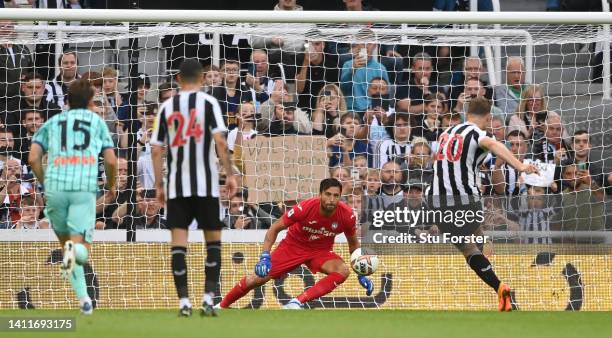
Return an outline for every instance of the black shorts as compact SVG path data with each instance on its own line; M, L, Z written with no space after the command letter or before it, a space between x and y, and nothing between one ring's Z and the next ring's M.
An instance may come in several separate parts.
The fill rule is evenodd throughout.
M167 201L167 224L170 229L176 228L187 229L194 219L197 221L198 229L207 230L222 230L223 224L220 219L220 211L219 198L215 197L184 197L180 198L171 199Z
M450 202L445 198L435 197L428 197L428 210L436 212L439 215L443 215L442 219L437 219L431 222L431 225L435 224L441 233L447 233L453 236L469 236L476 233L482 224L484 217L484 212L481 201L472 197L462 201L459 197Z

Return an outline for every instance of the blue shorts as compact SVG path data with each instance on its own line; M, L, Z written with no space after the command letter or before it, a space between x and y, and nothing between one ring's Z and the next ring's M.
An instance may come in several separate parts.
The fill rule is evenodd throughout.
M57 235L82 235L86 242L92 243L93 239L93 232L95 227L96 205L96 193L92 192L59 192L45 191L47 201L46 202L45 214L49 220L53 229Z

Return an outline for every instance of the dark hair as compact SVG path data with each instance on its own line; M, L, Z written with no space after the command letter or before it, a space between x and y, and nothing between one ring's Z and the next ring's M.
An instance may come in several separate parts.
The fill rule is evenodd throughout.
M88 83L92 86L98 87L102 87L103 85L103 75L98 72L91 71L84 73L81 77L81 79L88 81Z
M442 93L436 92L435 94L431 93L426 94L423 98L423 103L426 105L434 101L439 101L444 105L442 106L446 107L447 103L446 97Z
M348 112L343 115L342 116L340 119L340 124L344 123L346 120L346 119L350 118L357 121L359 125L360 124L363 122L361 116L357 113L352 112Z
M520 130L518 129L517 129L510 131L506 136L506 138L513 137L519 137L519 136L523 138L523 140L526 140L527 138L525 134Z
M158 91L162 92L165 91L176 89L179 88L173 84L175 83L169 82L163 82L165 83L161 83L158 87Z
M376 77L372 78L369 82L370 84L375 81L384 81L387 85L388 83L388 81L382 77Z
M4 127L0 127L0 134L9 133L14 134L12 130L8 128Z
M28 82L35 79L40 80L44 82L44 78L37 72L29 72L24 75L22 82Z
M484 97L478 97L471 99L469 105L467 113L473 115L483 117L489 115L491 112L491 105L489 101L489 100Z
M144 199L147 198L147 199L151 199L156 198L156 190L154 189L147 189L140 191L140 197Z
M83 109L87 108L89 103L94 96L94 89L86 79L79 79L72 82L69 88L68 99L69 105L71 109Z
M31 194L27 194L29 195L23 195L23 196L20 202L20 206L21 208L26 207L31 207L36 206L36 201L33 195Z
M588 142L591 143L591 139L590 135L588 131L583 129L579 129L581 130L576 130L574 133L572 141L574 141L574 140L576 136L585 135L585 134L588 135Z
M412 126L413 124L412 118L410 114L408 113L398 112L400 113L396 113L390 116L389 121L394 125L397 120L403 120L407 122Z
M202 77L203 71L203 67L201 63L195 59L185 59L181 64L179 68L179 74L182 80L186 82L198 82Z
M333 187L337 187L341 190L342 190L342 186L339 180L338 180L334 178L325 178L327 179L323 179L320 184L320 193L322 193L328 189Z
M30 109L28 110L24 110L21 115L22 116L22 120L26 120L25 119L28 113L33 113L37 114L42 118L44 118L43 113L41 111L34 109Z
M225 59L223 62L223 66L225 66L227 64L236 64L240 65L240 61L235 59L231 59L231 58L229 59Z
M74 50L68 50L66 51L65 51L60 55L58 59L58 64L59 62L60 66L63 60L63 57L67 55L73 55L75 58L77 65L78 63L78 56L76 51Z
M162 94L168 91L179 89L171 82L164 82L158 86L158 99L160 99L161 101Z

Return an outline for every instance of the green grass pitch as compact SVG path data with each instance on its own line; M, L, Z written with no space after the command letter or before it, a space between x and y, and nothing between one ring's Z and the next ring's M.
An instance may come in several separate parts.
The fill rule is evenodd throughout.
M511 313L481 312L408 311L392 310L315 310L293 311L271 310L224 310L217 318L201 318L198 311L190 318L179 318L175 310L96 310L93 316L82 316L76 311L55 311L51 310L13 311L1 310L0 317L29 316L76 316L76 332L0 332L0 337L63 337L103 338L140 337L152 338L161 337L175 338L208 337L220 338L233 337L251 337L280 338L306 337L310 338L329 337L337 338L372 337L392 337L413 338L433 337L456 338L495 338L502 337L525 338L530 337L545 338L612 337L612 312L515 312Z

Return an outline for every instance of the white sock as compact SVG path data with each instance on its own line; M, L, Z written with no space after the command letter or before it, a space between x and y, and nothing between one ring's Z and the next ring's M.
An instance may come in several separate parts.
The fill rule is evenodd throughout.
M212 296L214 295L211 293L205 293L203 296L203 303L210 305L212 305L214 304Z
M86 303L91 303L91 299L88 295L87 297L84 297L79 300L80 305L81 307Z
M191 308L192 306L189 300L189 298L180 298L180 302L179 307L181 308L185 306L189 307Z

